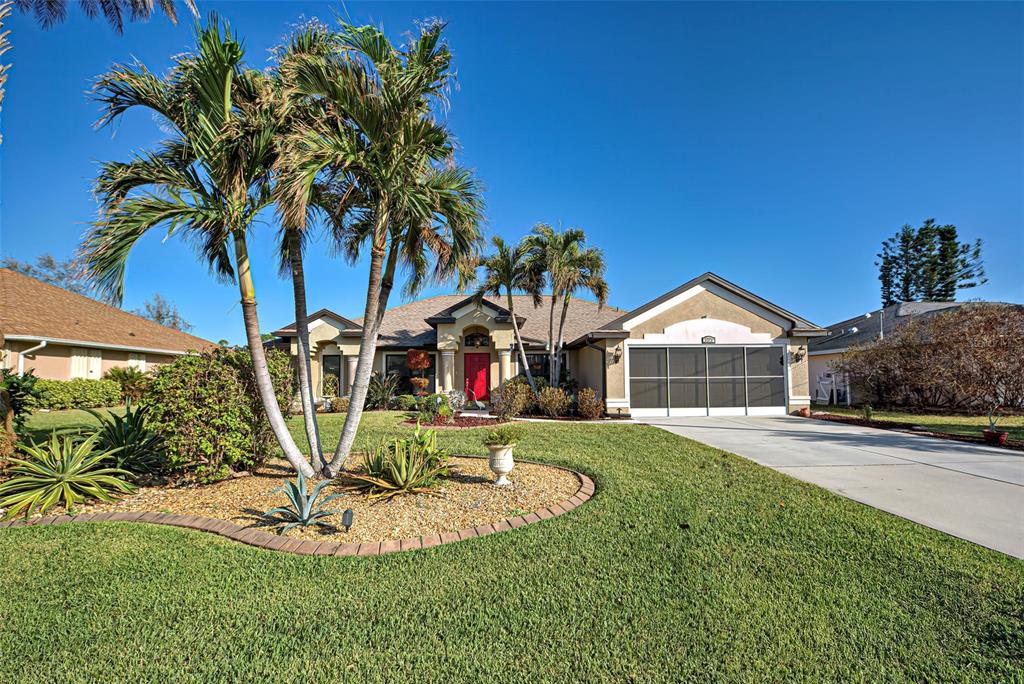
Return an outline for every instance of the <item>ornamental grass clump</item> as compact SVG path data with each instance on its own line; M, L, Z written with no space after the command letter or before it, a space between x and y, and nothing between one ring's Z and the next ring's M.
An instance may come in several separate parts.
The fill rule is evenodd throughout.
M107 466L107 462L114 457L113 451L97 450L98 437L94 435L82 440L72 436L57 437L53 432L49 441L41 444L21 447L26 458L11 458L10 479L0 484L0 509L4 510L4 518L12 518L22 513L27 517L37 510L43 514L57 503L62 503L66 511L72 511L77 504L90 498L112 503L119 495L131 493L136 489L121 477L131 475L127 470Z
M328 525L325 519L340 511L324 509L327 504L343 495L339 493L330 494L319 501L320 496L331 481L325 480L316 485L312 492L308 493L304 475L300 471L295 482L289 481L275 491L283 492L289 500L289 505L272 508L262 515L272 523L283 524L277 533L284 534L295 527L322 526Z
M435 430L422 430L418 424L412 439L382 440L376 449L365 454L361 472L347 475L345 479L348 488L367 492L371 500L387 499L406 494L436 494L437 481L448 474L448 453L437 447Z

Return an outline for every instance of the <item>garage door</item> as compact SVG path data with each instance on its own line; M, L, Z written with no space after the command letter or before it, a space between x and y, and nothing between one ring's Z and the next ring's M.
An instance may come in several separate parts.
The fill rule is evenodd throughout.
M697 346L667 347L630 347L629 354L630 411L637 417L675 415L682 416L705 415L769 415L786 413L785 348L780 346Z

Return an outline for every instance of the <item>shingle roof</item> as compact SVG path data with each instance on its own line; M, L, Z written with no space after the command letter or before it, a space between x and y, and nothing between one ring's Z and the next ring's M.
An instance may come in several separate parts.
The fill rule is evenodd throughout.
M807 346L810 352L840 351L849 347L870 342L877 338L883 325L886 334L904 325L914 317L928 316L969 304L993 304L990 302L906 302L893 304L887 307L870 312L870 315L860 315L831 325L826 328L829 334L811 340Z
M0 269L0 332L4 335L18 335L120 346L135 349L177 351L204 350L217 346L207 340L167 327L133 314L8 269Z
M417 347L436 344L436 329L426 322L428 318L449 313L449 308L467 299L465 294L437 295L388 309L382 322L379 344L383 346ZM565 324L564 339L568 342L586 333L599 328L623 314L624 310L607 306L600 310L595 302L573 297ZM514 295L515 312L518 319L524 319L521 329L525 344L543 345L547 339L550 299L546 299L541 307L535 309L530 295ZM506 311L507 301L503 298L485 298L487 302L501 311ZM294 331L293 323L283 327L281 331ZM362 317L353 320L361 326Z

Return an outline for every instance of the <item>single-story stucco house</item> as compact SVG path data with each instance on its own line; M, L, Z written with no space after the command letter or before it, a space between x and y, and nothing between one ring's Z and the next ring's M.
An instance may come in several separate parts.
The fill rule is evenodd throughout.
M809 339L826 331L712 273L706 273L631 311L599 306L592 302L574 298L566 325L566 364L569 375L583 386L595 388L606 401L607 410L612 416L725 415L780 415L810 405L806 351ZM405 360L408 349L422 349L431 353L430 392L457 389L486 402L492 389L520 373L510 315L501 298L490 298L479 304L464 295L440 295L391 308L385 313L374 363L377 372L408 377ZM310 316L310 348L316 394L321 395L324 375L334 375L343 391L348 391L356 366L362 324L323 308ZM532 372L546 377L547 305L535 309L529 295L515 295L515 306ZM275 331L280 346L296 353L294 323Z
M208 341L8 269L0 269L0 363L3 367L20 372L33 370L36 376L49 379L100 378L112 367L134 366L144 372L191 351L204 351L217 346Z

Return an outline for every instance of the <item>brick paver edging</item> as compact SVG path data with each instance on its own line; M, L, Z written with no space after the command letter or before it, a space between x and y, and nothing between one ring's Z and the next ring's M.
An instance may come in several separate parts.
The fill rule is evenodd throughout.
M458 531L397 540L355 543L323 542L290 538L235 524L229 521L198 516L148 512L123 512L92 514L72 516L64 515L0 522L0 528L87 522L137 522L188 528L220 535L246 544L270 550L288 552L305 555L366 556L428 548L515 529L569 512L590 499L595 493L594 481L584 474L561 466L516 459L520 463L528 463L560 469L575 474L581 485L572 497L525 515Z

